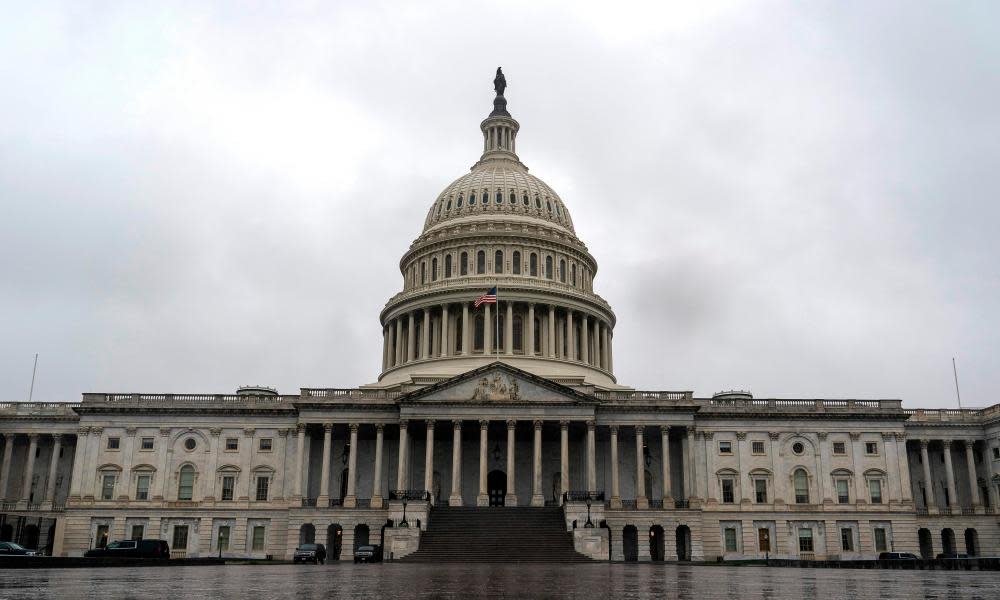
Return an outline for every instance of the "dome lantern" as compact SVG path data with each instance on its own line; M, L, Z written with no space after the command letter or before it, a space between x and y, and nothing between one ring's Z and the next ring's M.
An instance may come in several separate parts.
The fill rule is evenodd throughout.
M493 83L496 93L494 101L494 109L487 118L481 123L480 127L484 137L484 150L480 162L493 158L510 159L519 162L516 153L516 136L519 129L519 124L510 114L507 110L507 102L503 94L506 87L506 80L499 66Z

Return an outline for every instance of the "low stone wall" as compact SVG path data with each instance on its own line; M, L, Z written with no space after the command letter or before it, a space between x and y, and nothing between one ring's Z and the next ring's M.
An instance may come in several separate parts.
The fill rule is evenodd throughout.
M162 559L118 558L49 557L10 556L0 558L0 569L11 568L85 568L155 566L171 567L176 566L195 566L222 565L226 563L225 559L213 558Z
M578 552L587 556L592 559L604 561L609 560L609 538L607 528L576 528L573 532L574 549Z
M1000 558L970 558L968 559L910 560L889 560L885 561L871 560L823 561L792 560L788 559L773 559L766 561L728 561L721 563L728 565L737 563L752 564L763 564L769 566L807 568L836 568L869 569L935 570L964 570L995 571L1000 570Z
M384 560L394 560L402 558L416 551L419 547L419 542L421 530L416 527L395 527L393 528L386 528L384 532L384 541L383 556Z

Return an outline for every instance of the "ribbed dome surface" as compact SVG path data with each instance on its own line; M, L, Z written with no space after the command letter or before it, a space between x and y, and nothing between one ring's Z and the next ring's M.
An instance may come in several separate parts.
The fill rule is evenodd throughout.
M526 169L515 161L498 159L481 161L470 172L451 183L439 196L430 209L425 222L424 232L436 225L457 218L475 215L504 214L520 214L545 220L563 227L575 235L571 217L557 194L544 182L528 173Z

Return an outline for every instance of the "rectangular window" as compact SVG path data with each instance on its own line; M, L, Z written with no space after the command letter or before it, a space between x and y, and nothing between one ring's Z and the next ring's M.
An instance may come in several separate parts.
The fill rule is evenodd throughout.
M226 476L222 478L222 482L221 501L232 501L234 497L235 477L231 476Z
M256 478L256 501L268 501L269 478L265 476L261 476Z
M763 504L768 502L767 495L767 481L764 479L754 479L755 493L755 499L756 503Z
M230 542L230 526L220 526L218 529L217 550L221 551L225 551L229 550Z
M177 550L183 550L187 548L188 538L188 526L184 525L175 525L173 531L173 538L172 549Z
M763 441L752 441L752 454L757 455L765 455L765 445Z
M732 455L732 441L719 441L719 453L725 455Z
M112 450L116 450L120 448L120 437L108 437L107 440L107 449Z
M102 479L102 487L101 500L114 500L114 491L116 476L114 475L104 475Z
M225 443L225 451L237 451L239 448L239 442L238 438L226 438Z
M840 532L841 534L841 539L842 551L849 552L853 552L853 532L851 528L841 528Z
M262 525L257 525L253 527L252 534L252 551L263 551L265 548L265 527Z
M725 552L737 552L737 539L736 530L733 528L726 528L724 532Z
M865 442L865 450L867 455L878 455L878 446L877 442Z
M136 500L149 500L149 491L152 475L138 475L136 487Z
M846 504L850 502L848 479L839 479L835 481L837 493L838 503L842 504Z
M139 540L143 539L144 535L144 525L133 525L131 529L131 534L130 539L135 540Z
M140 445L141 450L154 450L154 437L142 437L141 440L141 447Z
M845 442L833 442L833 453L836 455L846 455L846 447Z
M887 551L887 539L886 530L883 528L875 528L874 530L875 552L883 552Z
M272 450L273 443L271 438L261 438L259 441L259 451L268 452Z
M882 489L881 480L872 479L874 480L869 480L869 487L870 497L871 503L876 504L882 504Z
M722 487L722 502L729 504L734 503L734 481L731 479L724 479L721 481Z
M799 528L799 548L800 552L806 552L810 553L814 551L813 541L813 537L811 528Z

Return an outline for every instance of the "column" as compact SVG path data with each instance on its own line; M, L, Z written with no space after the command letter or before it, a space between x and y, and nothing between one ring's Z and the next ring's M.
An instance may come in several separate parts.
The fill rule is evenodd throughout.
M509 420L506 422L507 428L507 470L506 474L507 480L505 502L505 506L517 506L515 467L515 436L516 420Z
M607 370L613 373L613 332L609 331L608 338L607 353L608 363Z
M684 476L685 494L689 502L698 499L698 492L693 488L696 481L695 472L697 462L695 456L695 428L689 425L686 429L687 438L686 453L683 460L685 471Z
M454 420L453 425L452 473L452 488L449 500L449 506L463 506L463 500L461 490L461 453L462 431L462 420Z
M409 312L408 316L406 355L405 358L406 362L412 362L415 357L415 316L413 312Z
M396 490L406 490L407 474L407 435L408 421L402 420L399 424L399 443L398 454L397 481Z
M469 310L468 301L462 304L462 349L461 353L463 356L469 354L470 343L470 338L469 334L470 330L469 315Z
M513 302L507 301L506 303L506 314L504 326L505 333L504 336L504 353L507 355L513 355Z
M570 491L569 468L568 443L568 433L569 421L560 421L560 444L561 448L560 455L560 488L563 495ZM561 497L560 501L562 504L563 500Z
M905 503L912 502L912 488L908 460L908 454L906 446L906 433L897 433L894 435L897 448L897 459L901 490L901 501Z
M442 357L446 357L450 355L449 340L449 322L448 305L444 304L441 308L442 312L441 323L441 333L440 352Z
M967 470L970 488L970 496L973 509L978 513L983 513L977 479L977 474L974 457L973 446L973 441L969 440L965 442L965 450L967 466Z
M567 310L566 323L566 340L567 356L568 360L577 360L575 340L575 331L573 321L573 310Z
M595 492L597 487L596 480L596 435L595 437L596 422L592 420L587 421L587 492Z
M329 504L329 479L333 423L323 423L323 429L324 431L321 468L321 482L317 500L317 507L327 507Z
M644 446L644 426L638 424L635 428L636 440L636 453L637 471L636 475L637 479L636 484L636 504L638 509L649 509L648 499L646 495L645 484L645 476L644 454L643 450Z
M15 434L7 432L4 436L4 450L2 466L0 469L0 501L6 501L9 490L9 482L10 466L15 438ZM77 452L74 462L74 471L79 463L82 467L82 460ZM72 480L73 488L79 491L79 475ZM85 427L79 431L85 440L88 431ZM78 447L80 446L78 441Z
M488 355L494 353L493 341L493 337L495 329L495 324L491 316L491 304L483 304L484 310L484 348L484 354Z
M22 502L27 504L30 500L31 486L33 475L35 457L39 437L37 433L32 433L28 435L29 439L29 443L26 466L24 474L24 481L22 489Z
M487 485L487 462L488 440L488 430L489 420L479 420L480 432L479 471L479 493L477 497L477 506L489 506L489 499Z
M303 471L305 463L305 425L301 423L296 424L297 442L297 452L295 464L295 470L294 495L300 498L305 497L305 485L307 478L303 476Z
M52 454L50 461L49 471L47 481L47 487L45 497L45 502L51 505L54 501L55 497L55 485L57 473L58 462L62 444L62 435L54 434L54 438Z
M535 330L534 303L528 303L527 325L526 323L527 338L524 340L522 345L525 350L525 355L529 356L533 356L535 352L534 342Z
M669 426L660 426L661 437L662 461L663 508L668 509L673 508L672 488L671 481L670 464L669 441Z
M358 443L358 435L359 423L349 423L350 437L350 453L348 459L348 480L346 494L344 501L344 507L349 508L357 507L357 495L356 491L357 471L357 457L359 452Z
M389 363L388 356L389 358L389 330L387 325L383 329L383 355L382 370L384 371L388 369Z
M960 514L961 510L960 504L957 495L951 453L952 440L942 440L946 471L946 481L951 512Z
M595 316L592 323L591 342L591 350L590 361L592 365L600 367L600 348L599 325L599 319Z
M924 481L924 494L926 501L926 507L930 513L936 513L936 505L933 482L931 472L930 461L928 452L929 440L925 439L920 439L919 441Z
M394 343L394 361L397 366L403 363L403 357L405 354L405 346L402 340L403 323L401 318L395 318L396 326L396 331Z
M555 349L555 309L554 305L549 305L549 311L547 321L547 353L549 358L552 358L556 356Z
M381 487L382 479L383 446L384 444L384 424L376 424L376 444L374 464L373 485L371 499L371 508L379 508L383 507L382 491Z
M544 497L542 491L542 427L543 423L540 419L533 422L534 437L533 470L533 489L531 501L531 506L536 507L544 507L545 503Z
M580 349L581 351L580 360L585 363L590 363L589 342L589 323L587 314L583 314L581 317L581 338Z
M623 507L620 496L620 485L618 451L618 425L610 425L611 470L611 475L612 479L611 490L610 507L614 509Z
M420 349L420 358L425 359L429 357L429 341L432 336L431 333L430 316L430 308L423 308L423 320L421 332Z
M429 493L433 493L433 463L434 441L434 431L436 422L430 418L426 423L425 463L425 467L424 490ZM438 500L432 496L431 499L433 503Z
M607 370L608 370L608 331L607 326L603 323L601 323L600 332L600 354L601 368Z

